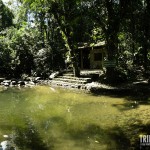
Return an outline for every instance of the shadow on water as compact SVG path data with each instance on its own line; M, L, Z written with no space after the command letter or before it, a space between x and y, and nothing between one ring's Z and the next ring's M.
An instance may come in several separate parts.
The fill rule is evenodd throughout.
M87 126L83 129L81 130L70 130L69 133L72 139L76 141L76 145L83 144L87 146L87 150L89 146L93 142L100 145L106 145L107 149L108 150L116 149L117 150L127 150L130 146L130 141L119 127L115 128L107 129L103 129L99 126L94 124L91 124Z
M108 129L103 129L98 126L94 124L91 124L83 129L84 130L78 130L76 131L70 130L69 133L71 137L75 141L77 146L80 144L81 145L83 144L87 146L87 150L89 146L91 141L89 140L93 139L94 141L95 142L100 145L107 145L107 150L149 150L150 148L150 146L141 146L140 148L140 135L149 135L150 133L150 124L144 125L139 121L138 120L138 124L130 124L124 127L125 129L118 127L116 127Z
M13 129L12 125L4 124L0 124L0 129L4 131L12 130Z
M123 105L127 108L125 109L130 109L137 108L140 104L149 105L150 103L150 85L146 84L142 85L131 85L131 87L120 88L118 87L114 89L101 89L103 88L97 89L95 88L91 90L92 95L97 96L107 96L115 98L123 98L127 100L127 103L128 104ZM130 104L128 102L131 102L131 106L133 107L129 107Z
M93 144L93 150L98 146L95 147L94 144L99 145L100 149L100 150L104 148L102 147L104 144L105 148L103 149L111 150L127 150L131 147L130 138L132 138L119 127L116 127L104 129L100 127L101 126L94 124L90 124L85 126L82 129L74 128L70 125L68 126L66 121L62 118L57 116L53 116L55 117L51 117L44 123L40 125L47 130L51 129L50 130L49 134L53 134L50 132L54 132L52 130L57 126L59 126L63 132L67 132L66 133L71 140L74 141L74 147L81 147L88 150L90 146L91 149L91 144ZM51 140L49 139L52 143L50 143L50 147L46 147L46 145L42 140L37 130L32 123L33 122L28 121L26 127L24 128L16 128L15 133L15 144L22 150L55 150L55 144L60 141L59 140L51 136ZM65 135L63 138L66 139ZM135 145L136 144L132 145L135 146Z
M56 126L58 126L62 128L63 129L65 129L66 125L66 122L65 121L62 117L56 116L52 117L49 118L45 120L47 121L43 121L43 123L41 125L42 128L46 130L51 129Z
M139 149L140 141L140 135L147 135L145 136L150 135L150 124L142 125L144 124L138 124L136 125L132 125L131 128L136 128L138 130L139 134L139 136L137 137L133 137L133 142L132 146L135 150L138 149ZM150 149L150 145L146 146L141 146L141 150L149 150Z
M50 147L47 147L45 143L43 142L42 138L39 133L38 131L32 123L32 122L29 121L27 122L25 127L16 127L15 130L15 135L14 142L17 146L19 148L22 150L53 150L53 144L50 144Z
M141 103L140 103L136 101L129 101L131 102L127 102L122 104L112 104L113 107L117 107L120 111L123 111L130 110L138 108Z
M140 134L149 135L150 133L150 124L148 124L144 125L140 120L136 120L137 123L135 124L131 121L127 122L127 124L122 127L116 126L112 128L101 128L99 125L95 124L89 124L84 126L84 128L80 129L73 128L72 126L68 126L70 127L64 130L68 135L71 140L74 141L74 146L77 147L83 147L88 150L92 143L99 145L100 149L100 150L104 149L111 150L136 150L140 149L139 136ZM22 150L55 150L54 146L58 139L53 140L55 139L49 140L53 143L50 143L50 147L47 147L45 143L42 140L38 131L32 123L33 122L28 122L26 126L24 127L16 127L15 132L14 139L14 143ZM66 128L67 126L66 122L64 122L63 117L62 119L58 117L51 117L53 118L49 119L51 123L53 122L49 128L53 128L52 126L56 124L60 125L64 123ZM141 150L142 150L147 147L142 147ZM104 148L101 146L105 145L106 147ZM93 147L93 150L95 150L95 147Z
M140 141L140 136L143 135L150 135L150 126L149 122L148 124L143 124L140 120L136 120L136 123L132 123L135 121L131 121L127 123L128 124L124 126L124 132L126 136L130 141L130 145L129 150L148 150L150 149L150 145L145 146L139 145L141 144ZM149 137L147 140L147 143L149 143Z

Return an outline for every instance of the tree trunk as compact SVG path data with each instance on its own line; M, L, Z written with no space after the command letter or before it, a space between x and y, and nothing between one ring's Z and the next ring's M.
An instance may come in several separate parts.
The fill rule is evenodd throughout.
M143 64L145 72L147 72L147 68L148 56L148 52L147 47L144 47L143 51L144 50L143 54L144 62Z
M150 26L149 28L150 24L149 20L150 14L150 1L148 0L146 0L146 5L147 3L145 12L144 17L144 21L143 19L144 25L144 34L143 49L143 66L146 73L147 71L148 57L149 42L150 36L149 37L150 31Z
M117 48L117 43L116 38L117 40L117 35L115 34L113 35L108 35L107 42L108 59L109 62L111 63L116 62L116 56L118 47ZM113 66L114 65L109 65L111 66L106 67L106 74L107 80L111 83L115 81L116 80L115 77L115 65Z
M116 13L113 7L113 2L108 0L106 2L106 6L108 14L108 16L107 27L108 27L105 34L106 36L106 40L108 56L108 62L110 63L117 60L116 59L116 57L115 59L117 53L118 45L117 47L118 40L117 42L118 37L117 36L119 29L119 19L120 18L116 17ZM107 81L111 83L115 81L115 66L114 66L111 65L106 67L106 75Z
M71 48L70 51L71 61L73 69L73 72L75 77L79 77L80 75L80 69L78 65L78 58L74 48Z
M75 51L75 44L73 40L73 36L74 35L70 34L74 32L71 30L71 27L64 27L63 23L62 25L60 18L56 15L58 14L53 13L55 14L53 14L55 19L57 20L58 26L59 26L62 37L62 38L67 46L66 47L66 48L68 51L70 55L71 62L73 69L74 76L79 77L80 75L80 70L78 66L78 60L79 62L77 55Z

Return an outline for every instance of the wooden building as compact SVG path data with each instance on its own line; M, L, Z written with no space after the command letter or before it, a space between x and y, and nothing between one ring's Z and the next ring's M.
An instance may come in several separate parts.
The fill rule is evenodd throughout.
M79 47L78 46L79 56L79 67L82 69L102 69L104 64L104 56L105 58L107 54L105 46L105 42L100 42L92 46L89 46L85 44Z

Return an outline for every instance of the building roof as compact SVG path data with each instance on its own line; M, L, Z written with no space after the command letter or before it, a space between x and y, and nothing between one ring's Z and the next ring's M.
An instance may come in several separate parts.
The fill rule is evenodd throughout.
M93 43L78 43L78 49L90 48L94 47L98 47L105 46L105 41L99 41L101 42Z

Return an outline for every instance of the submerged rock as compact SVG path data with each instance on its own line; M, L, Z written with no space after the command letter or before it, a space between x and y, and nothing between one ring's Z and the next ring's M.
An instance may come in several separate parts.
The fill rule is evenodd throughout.
M16 149L15 145L13 141L13 136L12 138L10 134L10 136L8 135L4 135L2 136L6 139L0 143L0 150L16 150Z
M2 149L5 150L10 150L11 146L11 145L10 141L6 140L6 141L1 142Z
M13 145L11 141L7 140L3 141L0 143L0 150L16 150L16 149Z
M7 135L3 135L4 138L9 138L9 136Z
M2 146L0 144L0 150L3 150Z

